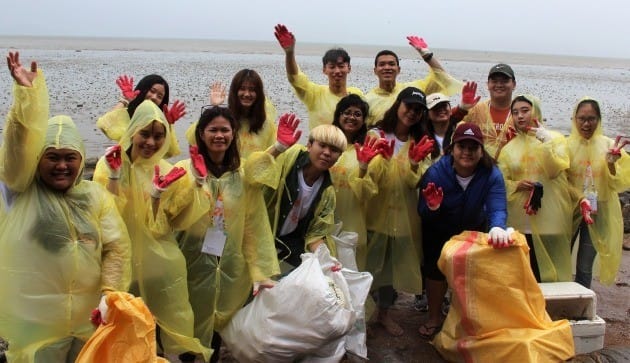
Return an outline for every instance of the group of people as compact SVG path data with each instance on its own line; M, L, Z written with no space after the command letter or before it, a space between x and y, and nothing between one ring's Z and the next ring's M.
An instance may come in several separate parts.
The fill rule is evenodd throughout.
M113 109L98 119L97 125L114 143L98 161L92 182L82 179L85 155L80 135L69 116L49 117L46 79L34 62L30 68L22 66L18 53L9 53L7 61L14 84L14 101L6 121L0 157L0 297L0 335L9 341L8 357L11 362L73 361L94 329L87 319L97 305L104 323L108 322L108 292L128 291L142 298L155 318L159 354L178 355L181 361L218 361L222 330L244 304L300 264L300 254L327 247L335 255L334 232L347 231L358 233L356 256L358 269L373 274L372 296L377 304L376 320L394 337L404 332L388 313L399 291L428 297L428 320L418 329L421 336L429 340L439 331L443 320L441 305L448 286L437 264L443 244L465 230L488 232L489 243L498 249L511 246L511 226L527 236L532 272L538 281L567 281L572 280L571 241L579 241L576 281L590 287L595 256L601 259L600 280L612 283L620 262L622 234L621 210L616 193L630 187L630 160L623 140L604 137L599 102L586 98L577 102L569 138L545 128L539 102L533 95L512 96L517 82L511 66L497 63L488 74L489 99L480 101L475 82L462 83L449 75L421 37L407 38L430 68L426 78L407 83L396 82L400 71L398 55L386 49L375 56L374 71L380 84L366 94L347 84L351 57L341 48L330 49L323 57L323 70L329 85L314 84L300 69L295 58L296 37L283 25L275 26L275 35L285 54L286 74L293 89L308 111L309 136L306 145L298 145L300 120L293 114L282 114L276 122L276 110L264 90L262 79L255 70L243 69L235 74L229 86L212 84L209 103L186 131L190 157L173 165L165 159L182 153L172 125L187 114L183 101L170 102L169 84L159 75L148 75L134 86L133 78L122 76L116 80L122 95ZM451 108L450 96L460 92L461 103Z

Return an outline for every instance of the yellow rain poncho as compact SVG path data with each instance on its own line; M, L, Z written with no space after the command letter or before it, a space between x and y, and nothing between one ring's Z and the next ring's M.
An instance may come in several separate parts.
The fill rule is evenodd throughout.
M119 142L128 129L130 122L130 117L127 108L120 108L109 111L98 119L96 125L110 140ZM168 125L170 142L169 148L164 157L168 158L179 155L181 151L177 140L174 125Z
M250 132L249 120L244 119L239 120L238 141L238 146L239 154L242 159L246 159L251 153L258 151L263 151L275 143L276 139L276 134L277 128L275 122L277 114L275 107L268 99L265 99L265 103L266 119L261 129L256 133ZM196 145L195 132L197 121L190 125L186 131L186 139L190 145Z
M506 143L506 132L513 123L511 112L500 130L497 131L490 112L490 100L488 99L480 102L468 111L467 115L463 118L462 122L468 122L473 123L479 126L483 134L484 140L484 147L490 156L496 158L497 154Z
M375 87L366 94L365 98L369 105L369 114L366 120L366 125L369 127L382 120L385 113L394 103L400 91L408 87L414 87L420 89L427 95L439 92L451 96L460 92L463 85L461 81L457 80L444 71L430 69L429 74L425 78L409 82L397 83L393 90L390 92L379 87Z
M349 144L347 148L341 155L335 164L330 169L331 178L335 189L336 197L335 220L342 222L342 230L347 231L356 232L358 236L356 251L356 260L359 271L364 271L366 262L367 250L367 236L366 223L365 200L375 195L378 189L369 178L358 178L359 168L359 164L356 155L354 144Z
M623 221L618 193L630 188L630 157L626 151L622 150L620 159L615 163L616 175L612 175L607 167L606 156L607 151L613 147L614 141L603 135L601 119L592 137L588 140L582 137L577 128L575 115L577 111L577 105L573 112L571 133L567 140L571 164L568 171L569 181L578 195L583 195L583 190L586 166L590 162L598 196L597 200L598 208L597 214L593 214L594 224L588 226L591 239L596 250L600 266L600 281L605 284L613 284L621 261L623 235ZM582 217L578 207L575 224L578 225ZM590 100L590 98L585 98L579 101Z
M569 158L565 137L559 133L547 130L552 135L552 139L541 142L535 136L521 132L503 147L497 162L505 180L508 206L508 217L507 224L524 234L531 234L542 282L572 281L570 245L572 236L572 215L575 204L568 185L567 172L569 165ZM526 215L524 206L531 192L515 190L520 180L526 180L543 183L542 206L535 215ZM542 121L538 100L531 96L525 96L533 103L532 117Z
M373 290L383 286L393 285L394 289L420 295L422 288L422 283L420 269L421 255L421 223L417 211L418 197L417 186L422 174L428 167L429 157L419 165L417 172L412 172L408 156L410 141L406 141L401 148L389 161L379 156L372 160L368 168L368 174L363 178L370 178L378 188L376 196L366 202L367 215L366 220L368 233L366 270L374 275ZM387 135L388 140L394 136Z
M334 112L337 104L344 95L338 96L332 93L328 85L314 84L303 71L298 71L298 74L288 76L291 85L296 95L304 104L308 111L309 131L318 126L324 124L332 124L334 117ZM354 87L347 87L347 93L363 96L362 90Z
M280 273L273 237L269 224L261 189L249 187L244 181L244 172L242 168L236 171L224 173L221 177L217 178L209 174L203 187L189 186L175 192L178 196L163 201L165 217L173 220L174 227L178 230L177 240L187 262L189 295L195 316L195 336L199 338L204 345L210 346L213 333L225 327L235 313L243 306L250 295L254 281L262 281ZM226 241L220 258L202 251L206 234L211 234L214 213L223 215ZM177 165L187 169L187 177L194 185L190 159L181 161ZM223 204L216 204L218 199Z
M433 345L443 358L450 362L562 362L574 356L574 346L571 327L567 320L552 321L545 309L545 300L529 267L528 246L523 235L519 233L511 234L515 241L511 248L495 249L487 243L488 235L484 233L466 231L453 237L443 247L438 264L452 290L451 307L441 330L433 341Z
M133 249L133 280L131 292L142 297L154 316L160 329L160 337L165 352L169 354L180 354L186 352L202 353L207 360L210 354L210 349L201 345L198 339L193 338L193 313L188 300L188 290L186 280L186 262L182 253L178 247L173 234L156 237L150 227L154 223L151 197L152 181L154 174L154 165L158 164L162 175L167 174L172 167L163 157L170 145L169 128L162 112L152 101L145 100L137 108L126 132L121 138L122 158L121 176L118 182L120 191L116 198L121 214L127 225ZM147 159L140 156L132 163L126 151L131 149L133 135L156 120L165 127L166 131L163 145L152 157ZM105 159L101 158L97 164L94 174L94 180L107 186L109 173ZM171 188L164 193L163 198L167 198ZM181 178L182 183L189 179ZM160 229L168 227L155 227Z
M127 289L130 278L130 250L128 234L112 198L106 190L95 183L81 179L85 153L82 139L69 116L58 116L48 120L48 97L44 76L40 73L35 79L33 87L14 86L14 102L7 117L0 160L3 166L0 190L0 295L0 334L10 345L7 355L10 362L54 361L53 359L73 359L80 347L95 331L89 320L90 312L98 305L102 292ZM44 183L38 173L39 160L47 148L69 149L79 152L82 158L79 172L73 186L64 192L55 190Z

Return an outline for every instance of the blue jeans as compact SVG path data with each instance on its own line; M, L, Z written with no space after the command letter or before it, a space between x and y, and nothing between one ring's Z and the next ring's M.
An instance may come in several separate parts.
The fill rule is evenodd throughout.
M592 272L594 260L597 253L593 245L589 232L588 227L584 221L582 221L578 229L579 233L579 241L576 265L576 272L575 281L587 288L591 288Z

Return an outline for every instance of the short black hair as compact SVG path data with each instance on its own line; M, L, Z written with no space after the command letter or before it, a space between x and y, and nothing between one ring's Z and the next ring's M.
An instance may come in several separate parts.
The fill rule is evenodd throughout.
M343 62L346 63L350 64L350 57L346 50L342 48L332 48L327 51L322 58L323 66L326 66L327 63L332 63L336 64L339 58L342 58Z
M378 60L379 57L385 55L390 55L395 57L396 61L396 65L399 66L399 58L396 53L390 50L382 50L378 52L374 60L374 65L377 66Z

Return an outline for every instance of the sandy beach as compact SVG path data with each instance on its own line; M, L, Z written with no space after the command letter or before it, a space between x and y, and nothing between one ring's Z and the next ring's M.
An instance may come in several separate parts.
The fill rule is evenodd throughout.
M188 115L175 126L182 144L185 128L198 117L201 106L207 104L208 88L213 81L229 82L234 73L243 68L251 68L260 73L265 83L265 91L280 113L295 112L306 123L306 110L293 93L286 78L282 51L275 41L264 42L207 40L83 38L0 37L0 48L5 54L10 50L20 50L24 62L35 59L47 77L51 101L51 115L68 114L75 120L85 138L88 156L98 157L110 143L95 126L96 119L110 109L120 96L114 80L121 74L131 75L137 80L150 73L160 74L168 80L171 90L171 102L178 98L187 104ZM503 62L511 64L516 72L517 86L516 93L531 93L541 98L543 113L549 127L567 134L570 129L570 116L574 103L583 96L588 95L602 101L605 132L609 135L630 134L630 59L607 59L544 55L454 50L432 48L450 74L459 79L475 80L480 84L479 91L482 96L487 96L485 85L488 70L494 63ZM352 70L348 82L366 92L375 86L377 80L373 73L373 56L381 49L390 48L401 56L401 82L425 77L428 68L416 53L402 38L400 44L390 47L378 45L326 44L296 43L297 60L301 68L316 83L327 83L321 71L321 55L331 46L344 46L352 57ZM11 78L6 71L0 79L0 113L6 116L11 100ZM459 96L455 96L452 101L457 102Z

